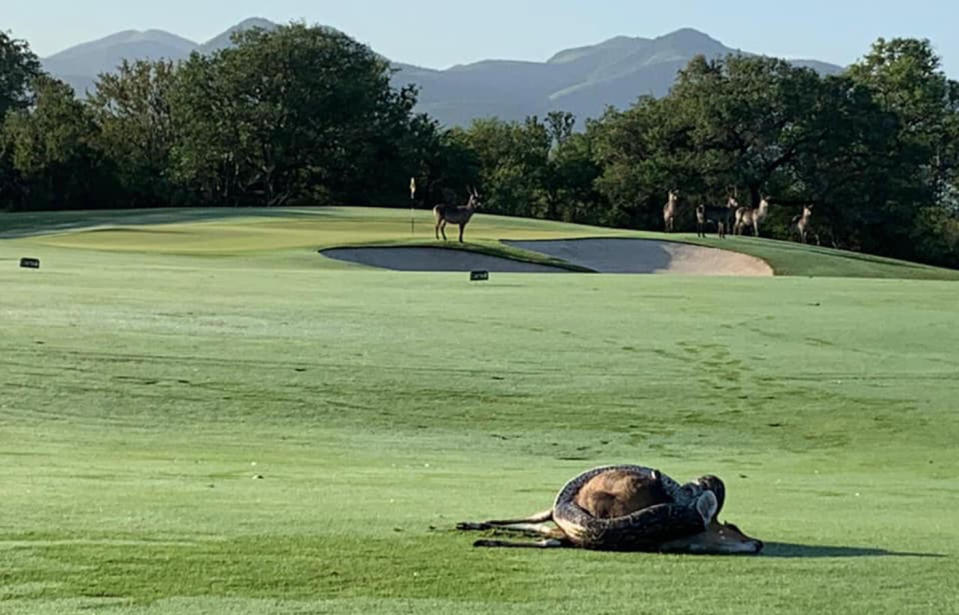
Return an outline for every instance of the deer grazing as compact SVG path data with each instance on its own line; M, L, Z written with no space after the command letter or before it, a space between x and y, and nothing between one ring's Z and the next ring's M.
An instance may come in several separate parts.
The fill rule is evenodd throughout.
M807 243L807 239L811 229L811 218L813 211L813 205L809 204L810 205L804 205L802 214L794 217L791 222L791 227L795 227L803 244Z
M732 222L736 212L739 207L739 203L733 195L728 195L727 206L723 207L702 204L698 206L696 211L697 223L697 233L699 237L706 237L708 222L716 222L718 235L720 239L724 239L728 231L732 229Z
M444 240L448 240L444 230L448 222L459 225L459 242L462 243L464 230L474 214L482 205L479 195L474 189L470 188L468 203L464 206L454 206L442 204L436 205L433 210L436 222L435 231L437 241L441 232Z
M674 232L675 223L675 219L678 212L678 208L679 196L678 192L670 190L668 194L668 200L663 210L664 224L666 233L670 233Z
M741 235L744 227L752 227L754 231L754 236L759 237L759 223L768 216L769 210L769 204L768 197L762 196L758 208L742 207L736 210L734 231L736 235Z
M758 554L764 543L746 535L733 524L720 522L718 518L725 499L725 485L716 476L705 476L692 483L680 485L659 471L640 466L627 465L602 467L583 473L569 481L559 492L551 509L524 519L459 523L459 530L491 530L516 533L541 538L535 541L476 540L474 547L577 548L613 551L636 551L705 554Z

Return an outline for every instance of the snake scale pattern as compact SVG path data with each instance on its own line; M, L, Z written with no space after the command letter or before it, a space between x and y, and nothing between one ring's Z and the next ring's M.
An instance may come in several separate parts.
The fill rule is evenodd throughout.
M558 493L553 508L552 519L575 545L586 549L622 551L656 551L661 543L701 533L710 520L704 518L697 505L709 490L718 502L713 516L717 516L725 498L725 489L721 480L712 476L703 477L695 482L682 485L657 470L637 465L618 465L595 468L571 479ZM612 470L623 471L659 481L672 503L659 504L642 509L625 516L607 519L595 517L575 502L577 494L592 478Z

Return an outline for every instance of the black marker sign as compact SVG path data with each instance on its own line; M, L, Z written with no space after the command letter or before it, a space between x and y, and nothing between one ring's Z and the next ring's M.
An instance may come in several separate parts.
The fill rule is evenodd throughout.
M20 258L20 267L25 268L40 269L40 263L39 259L33 258Z

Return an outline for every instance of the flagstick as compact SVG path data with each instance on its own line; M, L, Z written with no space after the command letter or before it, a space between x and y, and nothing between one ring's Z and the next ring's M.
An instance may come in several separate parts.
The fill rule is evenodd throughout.
M415 178L411 178L410 183L411 212L411 235L415 236L415 220L414 213L415 195L416 187Z

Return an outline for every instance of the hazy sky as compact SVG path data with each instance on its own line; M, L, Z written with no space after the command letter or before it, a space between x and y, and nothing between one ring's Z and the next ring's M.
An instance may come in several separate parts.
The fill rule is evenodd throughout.
M844 65L859 59L876 38L903 36L929 38L934 43L950 76L959 78L959 3L952 0L799 0L781 4L773 0L655 0L477 0L462 2L455 0L237 0L222 1L192 0L1 0L0 28L28 41L41 58L73 45L127 29L163 29L201 43L245 18L258 16L282 23L295 19L335 26L394 60L438 69L487 58L544 60L560 49L599 42L616 35L654 37L687 25L703 31L731 47L783 57L813 58Z

